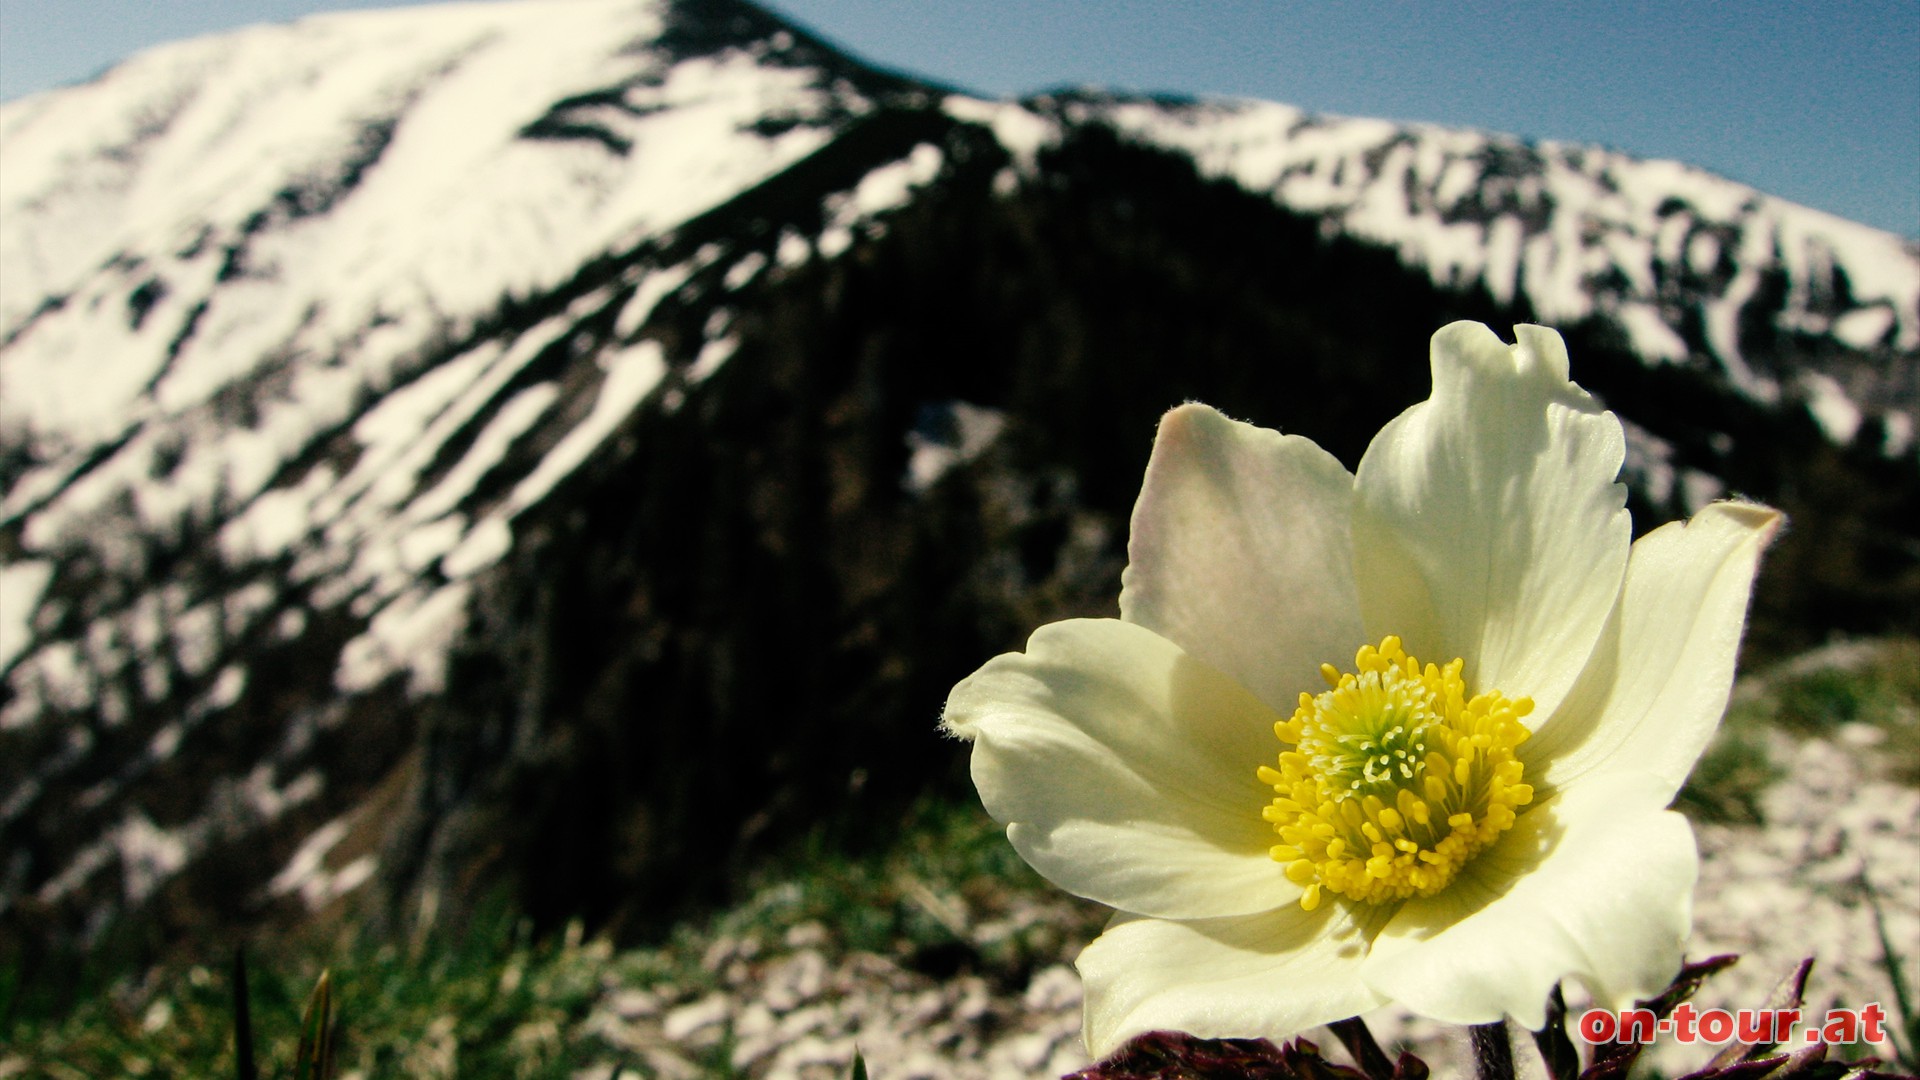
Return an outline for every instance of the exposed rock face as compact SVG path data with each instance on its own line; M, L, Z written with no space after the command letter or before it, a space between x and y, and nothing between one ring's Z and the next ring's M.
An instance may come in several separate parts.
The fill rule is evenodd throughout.
M641 929L722 890L758 851L824 821L853 839L917 793L958 784L962 756L933 734L939 704L953 680L1051 617L1111 613L1130 508L1158 414L1188 397L1317 439L1351 465L1381 422L1425 394L1425 339L1451 318L1555 322L1569 337L1577 376L1629 422L1632 505L1643 528L1732 490L1781 504L1796 522L1767 569L1753 642L1772 650L1838 630L1913 629L1920 604L1920 259L1908 243L1673 164L1463 132L1304 116L1285 107L1067 96L990 103L865 68L744 3L561 0L331 16L162 48L81 86L0 108L0 482L0 921L8 938L97 940L116 924L156 940L265 916L301 917L368 890L395 921L455 917L481 890L509 888L542 920L577 914Z

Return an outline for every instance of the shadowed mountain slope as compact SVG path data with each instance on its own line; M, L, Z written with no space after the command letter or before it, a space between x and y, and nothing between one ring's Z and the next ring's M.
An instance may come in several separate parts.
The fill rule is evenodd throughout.
M560 0L327 16L154 49L94 82L0 108L0 667L0 934L13 941L185 941L222 926L301 920L356 902L398 927L457 918L487 889L505 889L547 926L576 915L643 933L727 888L760 853L823 823L837 841L885 830L912 798L962 784L962 756L933 730L951 682L1052 617L1112 614L1129 512L1159 413L1187 398L1316 439L1352 466L1379 425L1425 393L1426 338L1452 319L1552 322L1568 336L1577 376L1628 422L1631 504L1642 529L1733 491L1774 502L1795 518L1764 577L1750 646L1772 652L1841 631L1913 630L1920 605L1920 261L1907 243L1678 165L1468 132L1306 116L1284 106L1062 95L988 102L868 68L743 2Z

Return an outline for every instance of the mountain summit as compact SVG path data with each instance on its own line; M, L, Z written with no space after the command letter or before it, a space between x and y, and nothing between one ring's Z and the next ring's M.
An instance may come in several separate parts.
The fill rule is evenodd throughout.
M809 829L856 841L918 795L956 789L962 757L933 734L938 705L953 680L1048 617L1108 613L1155 417L1189 397L1312 437L1347 460L1422 387L1427 335L1453 318L1562 328L1580 378L1628 422L1631 504L1642 529L1732 490L1783 506L1796 520L1762 584L1752 645L1775 650L1840 631L1913 630L1920 605L1920 255L1910 243L1674 163L1459 130L1307 115L1282 105L1069 93L988 101L871 68L741 0L537 0L320 16L152 49L89 83L0 106L0 939L94 943L133 925L162 941L213 926L361 907L396 926L456 918L492 888L548 923L577 915L642 931L727 888L756 855Z

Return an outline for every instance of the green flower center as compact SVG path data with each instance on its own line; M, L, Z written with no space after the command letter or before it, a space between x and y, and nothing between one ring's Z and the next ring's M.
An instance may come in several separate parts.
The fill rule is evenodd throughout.
M1388 636L1378 647L1362 646L1351 673L1321 665L1329 690L1315 696L1303 692L1293 717L1274 726L1279 739L1292 748L1279 753L1278 767L1260 766L1259 777L1277 793L1262 812L1283 841L1270 849L1290 880L1303 886L1302 907L1316 909L1324 889L1363 902L1384 902L1437 893L1453 880L1461 867L1508 829L1534 794L1513 751L1530 733L1519 720L1533 710L1529 698L1510 699L1495 691L1467 697L1459 658L1441 668L1407 655L1397 637Z

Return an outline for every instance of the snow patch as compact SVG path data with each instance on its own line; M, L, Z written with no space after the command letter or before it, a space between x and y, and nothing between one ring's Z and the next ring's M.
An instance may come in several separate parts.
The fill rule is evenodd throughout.
M29 560L0 565L0 671L4 671L32 640L30 620L53 576L53 563L43 560Z
M1807 395L1806 407L1830 439L1843 447L1851 443L1863 420L1862 412L1836 380L1818 372L1802 373L1799 383Z
M512 529L503 517L487 517L476 524L459 544L441 560L441 571L451 579L457 580L467 578L496 563L512 549Z
M1872 306L1855 309L1844 314L1832 322L1831 335L1852 348L1862 350L1871 349L1885 342L1896 325L1897 317L1890 306Z
M1635 351L1644 359L1659 362L1677 363L1688 358L1690 351L1685 341L1651 304L1636 302L1625 304L1613 313L1613 318L1626 333Z
M1700 470L1688 468L1679 470L1680 487L1684 508L1688 515L1695 514L1712 502L1724 496L1726 489L1724 484L1716 477Z
M419 591L405 593L378 611L367 631L350 641L341 652L335 675L335 686L344 693L367 692L390 676L403 671L409 673L408 693L414 697L444 690L447 653L456 636L465 628L470 585L462 580L426 594Z
M400 538L397 546L401 569L410 576L417 576L455 547L466 532L466 521L463 515L453 514L412 529Z
M807 240L794 230L783 230L775 250L774 259L777 265L785 270L800 266L812 256L812 249Z
M148 759L157 763L167 761L176 753L185 734L184 726L178 722L172 722L161 727L148 742Z
M871 171L859 183L852 194L849 209L857 215L869 217L906 205L910 200L914 190L929 183L937 177L946 156L939 148L929 143L920 143L915 146L904 159Z
M957 95L943 99L941 109L955 119L989 128L1000 145L1010 153L1021 170L1031 171L1040 150L1059 140L1060 133L1058 125L1015 102L997 102Z
M638 333L661 299L683 286L691 275L691 266L681 265L646 274L616 319L615 334L621 339L630 339Z
M45 903L56 902L75 891L112 861L116 852L114 845L115 835L111 834L106 838L88 845L79 851L58 874L49 879L36 893L36 898Z
M909 203L914 191L937 177L945 156L939 148L928 143L919 143L903 158L872 170L850 191L837 193L825 200L822 229L814 246L823 258L836 258L852 246L857 233L877 230L873 218Z
M181 835L158 827L142 813L135 809L110 835L110 840L117 852L122 867L124 892L128 905L139 905L187 862L190 847Z
M1626 438L1626 453L1621 472L1622 478L1638 487L1647 499L1656 505L1665 505L1672 498L1677 478L1676 467L1672 462L1672 445L1630 421L1622 420L1621 424Z
M290 550L306 540L314 530L313 505L336 481L331 468L321 464L308 472L297 485L265 491L222 527L217 541L228 563L239 565L251 561L267 559L278 553Z
M338 818L323 825L304 840L287 863L270 881L268 888L270 895L281 896L298 892L310 910L316 910L333 898L333 875L325 868L325 857L350 833L345 818Z
M562 439L515 488L507 503L514 515L542 499L555 484L574 471L603 440L631 414L664 377L668 369L661 345L650 339L614 355L602 357L598 362L606 374L590 414L568 431Z
M471 492L474 486L503 460L513 443L534 426L548 411L559 397L559 388L549 381L529 387L508 400L475 440L472 446L435 486L409 503L407 513L411 518L434 517L447 513Z
M1908 452L1914 446L1914 422L1912 417L1905 413L1890 411L1881 415L1886 430L1882 452L1889 458L1898 457Z
M989 447L1005 428L1006 416L1003 412L962 401L953 401L923 409L916 429L906 434L909 457L903 484L905 489L916 494L925 492L953 467L972 460Z
M737 338L729 336L707 341L693 363L688 367L686 375L688 382L697 384L704 381L717 371L736 351L739 343Z
M277 597L277 593L273 586L264 581L254 581L229 594L222 603L224 615L224 633L229 640L237 638L249 629L257 617L271 606Z
M259 820L272 821L283 815L288 809L309 802L320 793L324 785L319 773L310 770L300 773L283 788L276 788L273 782L275 767L264 763L254 767L240 786L241 799Z
M723 286L730 291L737 291L751 282L767 265L767 258L762 252L749 252L728 268L723 278Z
M224 642L219 631L219 610L212 602L199 604L174 618L171 636L175 646L175 657L182 671L191 676L200 676L209 671L221 652Z
M37 680L39 697L57 709L68 712L80 712L93 700L93 682L91 673L77 646L72 642L60 641L38 651L31 657L29 674Z
M245 688L247 681L246 670L238 665L228 665L222 669L198 706L198 710L204 714L216 712L226 709L238 701Z

